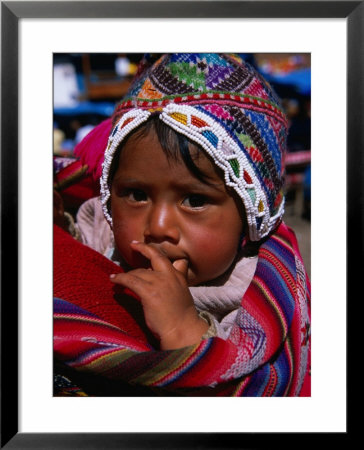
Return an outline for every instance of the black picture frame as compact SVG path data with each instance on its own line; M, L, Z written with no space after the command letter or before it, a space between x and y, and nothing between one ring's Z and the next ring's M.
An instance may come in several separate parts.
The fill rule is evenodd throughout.
M364 103L364 1L358 1L156 1L103 1L33 1L1 1L1 258L1 448L14 449L83 449L190 448L258 448L281 440L280 433L247 434L237 433L46 433L18 433L18 303L18 179L18 54L18 21L23 18L106 18L110 17L137 18L330 18L347 18L347 225L347 305L350 297L358 292L358 281L364 272L362 259L363 249L363 185ZM327 435L316 434L313 442L308 434L285 434L285 445L294 445L299 438L301 444L318 443L321 438L327 443ZM348 408L347 433L335 433L335 442L339 445L349 438L350 416ZM359 250L360 262L355 256Z

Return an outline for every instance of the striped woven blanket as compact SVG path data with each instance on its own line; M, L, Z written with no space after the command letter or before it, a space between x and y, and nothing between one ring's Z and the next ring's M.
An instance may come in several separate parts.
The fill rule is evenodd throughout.
M299 252L295 236L285 224L281 224L277 232L260 247L256 271L252 281L242 300L240 308L228 339L214 337L203 340L197 345L175 350L160 351L144 324L140 303L131 292L120 290L109 282L108 275L117 271L115 265L101 255L75 241L55 226L54 237L54 353L57 380L62 380L55 389L55 395L142 395L236 396L287 396L310 395L309 376L310 319L309 315L310 285Z

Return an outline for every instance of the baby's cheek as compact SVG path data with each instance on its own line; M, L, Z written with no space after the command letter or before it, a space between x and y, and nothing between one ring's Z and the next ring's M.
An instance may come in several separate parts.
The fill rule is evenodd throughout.
M115 222L113 219L113 230L115 242L117 248L121 254L125 257L130 253L130 242L133 240L137 240L137 237L135 235L135 229L127 223L123 221L116 220Z
M194 258L194 265L195 273L199 283L209 281L221 275L229 269L235 258L237 253L237 242L229 236L222 237L214 233L206 233L200 236L196 241L193 254Z
M213 239L212 238L206 242L204 247L206 252L206 262L213 266L218 270L224 269L227 270L234 259L236 255L237 251L237 247L230 242L222 241L217 238Z

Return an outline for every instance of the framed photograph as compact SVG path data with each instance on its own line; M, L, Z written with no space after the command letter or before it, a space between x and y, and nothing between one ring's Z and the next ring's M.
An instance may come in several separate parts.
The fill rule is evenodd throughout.
M334 433L337 440L348 439L347 407L348 387L347 308L350 297L359 290L358 282L363 266L355 255L362 248L363 142L363 41L364 7L362 1L252 1L143 1L21 2L1 2L1 87L1 128L2 286L1 445L5 448L165 448L235 448L255 446L282 439L292 444L298 437L308 443L312 432L316 440ZM52 331L52 284L53 86L53 54L174 52L209 51L241 53L298 53L311 55L312 85L312 197L311 208L312 239L311 266L312 297L312 397L291 399L223 398L180 398L112 397L58 398L53 396Z

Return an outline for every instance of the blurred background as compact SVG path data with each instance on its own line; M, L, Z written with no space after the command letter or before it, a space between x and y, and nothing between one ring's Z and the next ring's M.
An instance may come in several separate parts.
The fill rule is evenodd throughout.
M53 58L54 84L53 145L54 189L62 198L65 210L74 216L83 202L99 193L99 184L74 155L74 148L91 129L111 115L117 103L125 94L135 73L142 54L90 53L55 53ZM243 53L239 55L255 67L270 83L281 99L289 121L289 131L286 161L286 193L285 222L295 230L307 271L310 277L311 255L311 102L311 59L309 53Z

